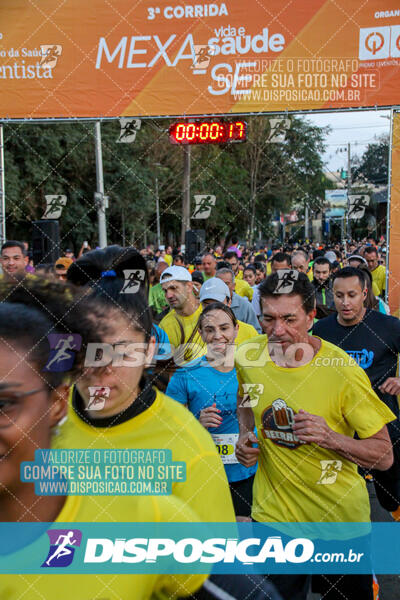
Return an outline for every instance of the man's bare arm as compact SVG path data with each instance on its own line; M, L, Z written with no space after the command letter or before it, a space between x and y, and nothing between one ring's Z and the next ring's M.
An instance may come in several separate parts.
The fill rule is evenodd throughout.
M252 445L258 442L257 438L254 433L255 422L252 409L248 407L243 407L243 399L238 392L237 401L237 415L239 423L239 438L236 447L236 457L240 463L247 467L254 466L257 462L260 450Z
M245 433L254 431L255 424L253 410L249 407L243 407L243 398L238 392L237 399L237 416L239 423L239 429L240 435Z
M386 426L369 438L361 439L355 439L333 431L327 424L324 418L301 410L295 417L295 423L293 427L293 431L300 440L309 443L314 443L324 448L334 451L345 458L364 468L372 468L383 471L388 469L393 464L393 453L392 444Z

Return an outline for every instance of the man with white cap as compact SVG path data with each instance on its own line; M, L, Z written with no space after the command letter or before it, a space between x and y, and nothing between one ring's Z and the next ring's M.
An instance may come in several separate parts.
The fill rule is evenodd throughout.
M193 287L192 276L186 268L181 266L171 266L164 270L160 277L160 283L165 293L166 299L171 309L169 313L162 319L159 325L167 334L171 344L175 349L186 344L190 343L191 348L185 348L185 360L191 360L204 354L204 344L198 332L193 335L201 310L201 306L198 300L193 293Z
M332 263L337 260L337 257L334 251L332 250L330 250L325 253L324 258L328 259L331 263Z
M221 302L229 306L230 306L230 291L227 285L220 279L216 277L212 277L202 284L200 291L199 298L201 303L203 307L214 302Z

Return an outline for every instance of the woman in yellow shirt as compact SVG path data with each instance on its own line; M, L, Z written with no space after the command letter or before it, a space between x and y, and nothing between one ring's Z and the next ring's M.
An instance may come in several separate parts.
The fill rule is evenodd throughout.
M76 322L74 308L80 300L64 283L50 283L38 278L16 288L9 284L1 284L0 289L0 385L0 515L3 522L27 522L27 527L19 538L6 540L7 555L2 540L0 558L0 573L6 571L6 565L22 565L25 573L40 571L44 561L48 560L48 566L56 567L62 553L43 554L43 547L49 549L46 526L33 535L29 522L52 523L57 528L63 523L79 523L102 522L117 522L196 521L198 517L185 503L174 495L169 497L113 496L69 496L62 493L58 495L37 495L33 484L21 481L20 470L22 463L35 460L35 450L51 448L55 430L67 413L68 384L66 380L68 373L60 367L60 362L70 363L80 342L76 336L71 340L71 325ZM195 591L204 580L204 576L142 574L138 575L79 575L67 570L65 574L49 575L52 569L43 569L42 575L0 575L0 597L9 600L18 600L26 595L31 600L89 600L108 597L110 588L114 597L145 599L183 596ZM55 340L68 340L70 353L59 352L63 344L53 343L49 354L49 342ZM67 553L75 551L67 546Z

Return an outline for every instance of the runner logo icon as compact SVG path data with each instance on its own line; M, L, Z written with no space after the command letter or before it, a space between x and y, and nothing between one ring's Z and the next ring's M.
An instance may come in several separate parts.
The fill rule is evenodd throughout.
M264 385L257 383L243 383L243 389L244 395L239 406L245 408L252 408L257 406L260 398L264 391Z
M47 556L44 562L41 566L45 568L52 567L56 568L69 566L72 562L74 557L75 549L81 545L82 537L82 533L80 530L56 529L47 530L50 542L50 548Z
M76 352L80 350L82 343L82 337L78 334L50 334L47 336L50 346L49 358L43 370L51 372L67 372L73 365Z
M330 485L335 483L337 479L338 474L342 469L342 461L338 460L320 460L321 468L321 474L319 480L315 483L320 484Z
M104 386L89 386L88 388L90 397L89 402L85 410L102 410L104 407L107 399L110 395L110 387Z
M124 277L125 281L121 293L136 293L140 290L140 286L141 286L145 279L145 271L142 269L131 269L127 270L123 270Z

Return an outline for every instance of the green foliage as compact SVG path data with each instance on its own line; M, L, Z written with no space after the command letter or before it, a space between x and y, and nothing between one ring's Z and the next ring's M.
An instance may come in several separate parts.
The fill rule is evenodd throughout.
M364 178L368 182L379 185L384 185L388 183L388 172L389 150L389 139L387 135L382 135L378 142L369 144L366 150L354 168L352 174L352 179L355 180Z
M206 228L207 240L213 243L235 231L242 237L248 234L254 207L254 231L261 230L265 236L270 232L272 218L281 211L288 211L296 203L307 202L312 208L320 205L326 185L323 178L321 157L325 131L299 118L291 118L291 126L283 143L268 143L269 118L265 116L248 117L248 139L247 143L222 146L193 146L191 154L191 197L203 193L216 195L216 205L207 221L191 221L193 228ZM85 239L93 247L97 245L97 213L94 203L96 176L93 122L52 124L6 124L5 129L5 156L7 237L30 240L32 221L41 218L45 209L45 194L65 193L69 199L60 220L62 247L73 246L77 252ZM146 241L154 241L156 229L156 191L158 186L162 236L165 241L169 232L179 241L181 225L183 157L182 147L170 145L167 133L169 122L165 120L144 120L133 144L117 144L120 128L118 121L103 122L101 127L105 193L109 198L107 225L109 243L130 243L141 246Z

